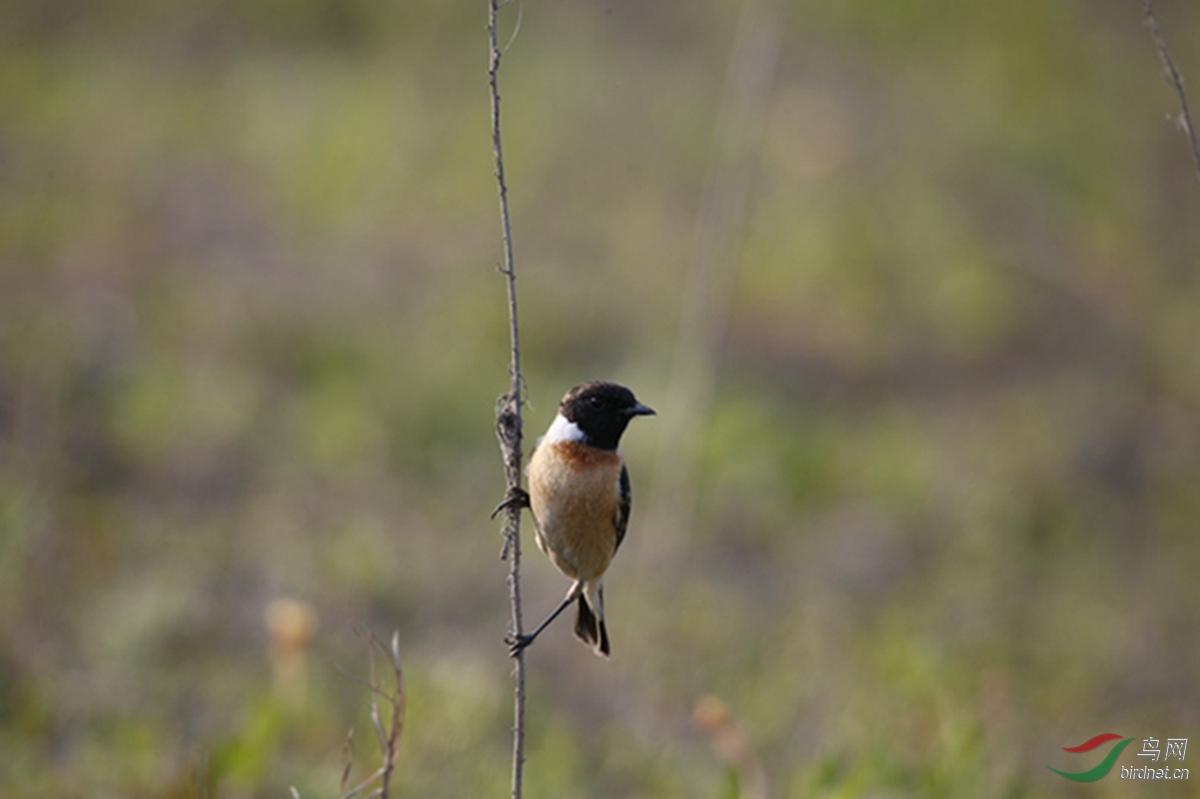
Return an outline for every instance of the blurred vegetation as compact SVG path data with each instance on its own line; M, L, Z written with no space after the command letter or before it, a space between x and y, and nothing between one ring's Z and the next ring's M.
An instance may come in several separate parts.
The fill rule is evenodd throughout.
M1137 2L778 2L780 50L753 155L747 208L733 228L706 340L677 342L696 258L694 222L714 154L736 3L526 2L501 80L530 406L526 431L540 432L567 386L592 376L624 380L661 413L626 436L636 495L632 529L608 581L614 659L600 662L555 628L531 652L527 797L734 796L744 778L719 741L722 729L754 760L774 797L1126 796L1116 777L1079 787L1043 766L1077 767L1058 749L1110 729L1131 737L1200 737L1200 548L1200 193ZM373 770L362 624L402 642L409 706L397 778L399 796L496 796L507 790L511 715L504 573L490 510L504 489L492 425L493 399L506 388L506 328L485 91L485 5L438 2L5 0L0 44L0 790L5 796L158 797L336 796L346 730L358 728L353 780ZM1200 87L1200 16L1192 5L1163 1L1158 15L1182 71ZM552 607L566 583L529 547L525 604L531 618ZM674 366L689 347L708 369L710 388L698 399ZM279 600L303 602L298 633L266 623Z

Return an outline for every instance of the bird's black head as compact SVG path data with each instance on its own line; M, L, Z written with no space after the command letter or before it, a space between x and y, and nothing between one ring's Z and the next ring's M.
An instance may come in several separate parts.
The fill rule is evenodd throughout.
M630 420L636 415L655 415L654 410L639 402L628 388L614 383L602 381L590 381L575 386L564 397L560 405L559 413L583 432L589 445L604 449L616 449L620 438Z

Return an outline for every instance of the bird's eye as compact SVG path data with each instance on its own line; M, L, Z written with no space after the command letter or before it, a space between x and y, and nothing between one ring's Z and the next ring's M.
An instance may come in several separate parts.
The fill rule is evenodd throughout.
M593 396L589 398L589 405L594 409L600 409L604 407L605 403L604 398L599 396Z

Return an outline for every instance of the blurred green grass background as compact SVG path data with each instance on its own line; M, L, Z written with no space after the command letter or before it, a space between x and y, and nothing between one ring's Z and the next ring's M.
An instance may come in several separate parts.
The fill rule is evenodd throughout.
M721 797L737 795L739 774L711 744L713 724L740 739L776 797L1125 797L1133 790L1113 776L1081 787L1046 770L1091 766L1059 750L1107 729L1138 738L1200 736L1200 550L1200 190L1137 2L766 2L775 44L754 118L743 117L727 76L742 11L736 3L525 2L500 74L532 438L551 420L560 393L583 378L617 378L660 412L625 437L636 496L631 530L607 582L613 660L595 659L557 625L531 650L527 797ZM6 1L0 40L0 790L5 796L150 797L336 796L346 730L356 728L355 778L374 768L361 626L399 633L410 695L395 796L497 796L507 791L511 700L505 572L490 511L504 490L491 413L507 382L507 331L488 126L484 3L297 0ZM1200 15L1188 3L1159 3L1160 20L1182 71L1200 82ZM566 582L527 544L525 615L534 621L560 598ZM264 619L281 598L304 602L316 631L290 655ZM713 232L701 211L743 186L747 202ZM1147 796L1189 795L1176 785L1138 785ZM502 40L519 16L514 4L502 13Z

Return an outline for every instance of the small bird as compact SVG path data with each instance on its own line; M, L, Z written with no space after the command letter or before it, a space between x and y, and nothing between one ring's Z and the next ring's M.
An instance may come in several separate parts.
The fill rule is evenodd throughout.
M556 416L546 433L536 442L528 467L528 504L533 515L538 546L563 574L574 581L561 604L531 633L508 639L514 656L527 646L570 604L578 602L574 634L599 655L609 657L610 649L603 608L603 577L625 535L632 505L629 475L617 445L631 418L641 415L654 415L656 411L638 401L628 388L611 382L591 381L576 385L563 397Z

